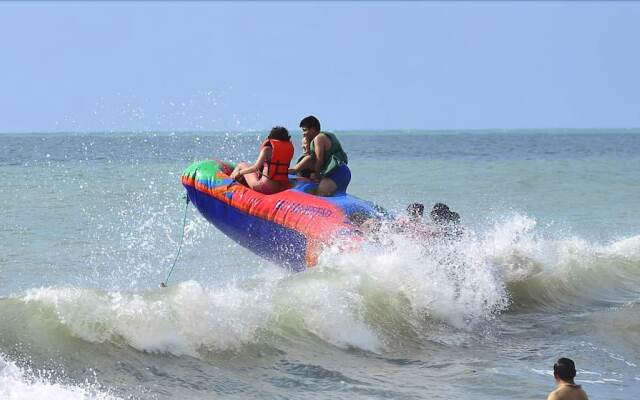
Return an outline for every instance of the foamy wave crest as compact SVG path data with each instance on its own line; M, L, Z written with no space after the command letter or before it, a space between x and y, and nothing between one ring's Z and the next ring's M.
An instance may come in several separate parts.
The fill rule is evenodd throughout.
M640 292L639 236L599 246L577 238L548 239L537 229L535 220L517 215L496 223L481 233L467 232L458 240L439 240L427 243L389 233L386 245L370 244L351 254L329 249L323 254L317 267L300 274L289 274L278 268L261 269L258 275L232 278L218 286L207 287L195 281L187 281L166 289L143 292L106 292L75 287L51 287L30 290L21 298L30 312L49 313L73 336L94 343L111 343L130 346L141 351L203 356L210 352L239 351L249 346L286 347L293 343L315 345L318 341L344 348L351 347L380 353L398 344L423 343L425 338L447 343L453 328L465 335L502 312L538 308L559 309L617 305L637 299Z
M604 248L604 253L617 258L625 259L629 261L636 262L640 262L640 234L629 238L616 241Z
M404 319L403 323L417 330L427 320L443 321L457 328L472 328L475 324L489 320L508 306L508 297L499 271L484 258L477 258L474 249L466 245L468 238L462 242L447 240L431 242L428 246L401 235L386 233L385 245L365 247L362 251L346 255L335 252L324 253L320 267L334 269L347 276L342 278L359 282L359 288L369 305L382 301L394 304L384 317L388 320ZM379 309L367 315L379 313ZM379 315L375 319L382 321Z
M73 287L55 287L29 290L24 298L26 303L36 303L53 310L59 321L73 336L95 343L110 341L116 343L123 342L141 351L156 352L167 352L177 355L197 355L199 348L203 346L224 350L235 348L255 340L257 330L265 326L271 314L271 304L262 294L231 287L221 290L208 290L194 282L185 282L174 288L157 293L138 294L108 293Z
M19 367L5 356L0 353L0 398L4 400L32 400L37 399L60 400L71 400L75 399L82 400L115 400L119 398L107 393L94 383L91 384L87 382L79 386L75 386L52 382L45 378L39 376L31 371L27 371Z
M55 318L71 335L93 343L112 343L131 346L141 351L197 356L211 352L240 350L249 345L271 345L279 348L283 342L316 345L317 339L334 346L380 352L389 346L420 336L422 331L429 330L428 322L437 318L461 326L475 320L482 320L504 306L504 291L489 272L472 269L440 271L434 262L425 270L416 246L415 263L407 268L406 247L394 255L338 256L333 263L330 255L324 260L329 262L305 273L289 275L277 269L220 287L207 288L192 280L166 289L142 293L105 292L75 287L51 287L28 290L22 299L31 312L53 314ZM452 274L456 274L455 284L448 282Z
M483 233L460 244L476 254L478 258L497 265L508 288L514 309L542 306L552 308L581 307L587 305L604 305L621 304L636 297L640 291L640 235L605 244L594 243L575 236L562 236L558 233L539 230L535 220L521 215L513 215L503 221L497 222Z
M344 347L352 346L368 350L376 350L378 343L376 337L363 322L359 301L353 293L342 291L342 285L301 275L288 279L281 273L271 276L255 277L243 283L231 283L221 288L206 288L194 281L188 281L164 290L142 294L108 293L76 287L54 287L29 290L23 298L23 302L40 307L42 312L53 312L59 322L74 336L93 343L123 343L142 351L197 356L210 351L238 350L246 345L264 343L265 337L287 335L292 332L298 336L316 336L334 345Z
M612 261L619 261L629 263L637 263L640 259L640 235L605 244L592 243L576 236L560 237L556 234L549 238L544 235L548 232L536 231L537 224L535 220L525 216L516 215L504 221L497 223L483 235L479 238L480 244L485 250L486 255L503 267L505 278L508 282L523 280L541 272L553 273L559 276L565 275L574 269L585 270L595 267L601 262Z
M404 296L414 313L445 321L457 327L470 326L479 321L486 321L501 311L537 307L557 308L618 305L637 298L640 291L640 235L606 244L598 244L573 236L569 236L539 228L536 221L528 216L514 214L492 223L488 228L475 232L469 229L457 240L417 240L385 231L383 243L350 255L341 255L336 251L329 251L321 263L372 281L389 296Z

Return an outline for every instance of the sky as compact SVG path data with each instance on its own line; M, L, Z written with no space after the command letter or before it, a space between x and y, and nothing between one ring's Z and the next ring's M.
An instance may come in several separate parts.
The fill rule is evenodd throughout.
M452 2L359 2L0 2L0 132L239 130L262 130L278 124L295 130L301 118L312 113L321 120L323 128L336 130L403 129L640 128L640 2Z

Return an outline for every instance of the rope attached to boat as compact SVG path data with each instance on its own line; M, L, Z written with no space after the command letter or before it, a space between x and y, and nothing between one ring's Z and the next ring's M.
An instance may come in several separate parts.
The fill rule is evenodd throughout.
M166 287L169 279L173 271L179 256L180 255L184 240L186 220L188 207L190 201L188 196L184 196L186 201L184 214L182 228L182 233L178 250L174 259L173 263L167 276L163 283L162 281L159 287Z

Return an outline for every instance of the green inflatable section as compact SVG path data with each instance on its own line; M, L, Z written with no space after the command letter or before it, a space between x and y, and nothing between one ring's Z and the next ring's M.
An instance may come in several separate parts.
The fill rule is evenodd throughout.
M216 177L217 172L221 169L217 161L211 160L197 161L186 168L182 173L183 176L194 179L198 181L208 181L212 187L220 184L224 181ZM236 166L227 162L228 167L234 168Z

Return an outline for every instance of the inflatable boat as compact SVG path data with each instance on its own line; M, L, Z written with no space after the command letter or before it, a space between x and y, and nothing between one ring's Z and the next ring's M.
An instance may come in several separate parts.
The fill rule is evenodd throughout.
M385 210L372 203L342 192L330 197L320 197L313 194L317 188L317 184L290 174L289 188L281 192L269 195L262 194L230 179L230 175L234 168L233 164L215 160L207 160L194 163L183 171L181 179L190 200L205 218L231 239L259 256L296 271L300 271L315 265L319 255L325 247L336 243L343 244L357 241L362 235L358 229L359 224L370 218L382 219L387 217Z

